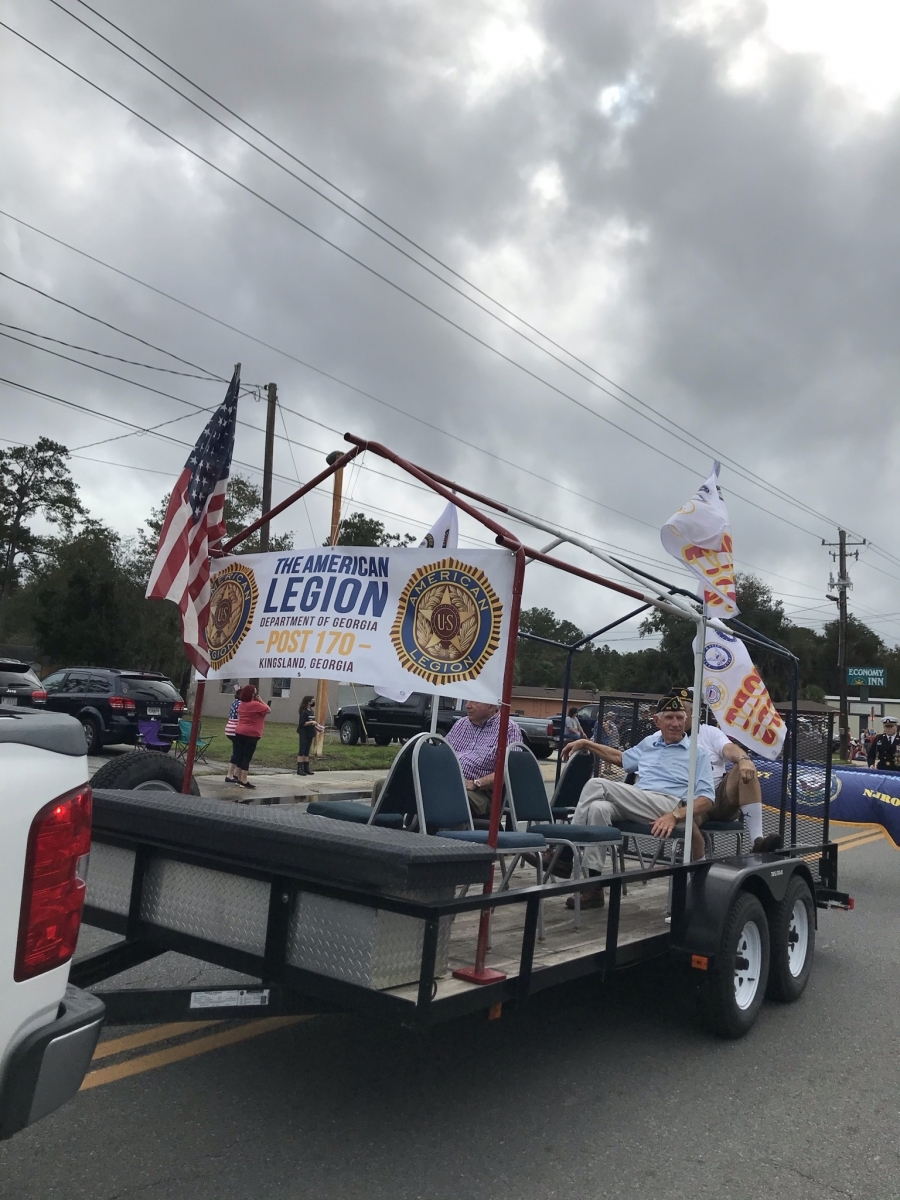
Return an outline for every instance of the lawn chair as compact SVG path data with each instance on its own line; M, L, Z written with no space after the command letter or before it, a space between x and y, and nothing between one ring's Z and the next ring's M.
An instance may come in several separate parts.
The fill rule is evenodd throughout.
M158 721L148 720L138 722L138 740L140 745L148 749L167 754L172 744L171 740L160 738L160 726Z
M185 758L188 749L192 724L190 720L179 719L179 737L174 743L174 758ZM200 737L202 730L202 721L198 729L198 735L195 750L195 760L207 764L206 751L214 739L212 737L204 738Z
M372 824L380 827L400 829L418 822L418 813L412 775L412 754L417 742L429 735L421 733L403 745L394 760L375 803L348 800L338 801L313 801L306 810L310 814L361 824Z
M571 820L585 784L592 778L596 758L589 750L583 750L569 757L564 766L553 796L551 802L553 820Z
M584 854L589 846L598 846L611 852L614 870L617 864L616 853L620 856L618 865L624 871L623 839L619 830L610 826L574 825L563 820L555 821L539 764L531 751L526 748L516 749L508 747L507 752L505 778L509 806L514 822L526 822L528 831L543 836L553 851L551 860L544 870L545 876L552 876L561 852L568 846L572 852L572 873L575 880L583 879L585 873L583 863ZM580 892L575 892L574 927L580 929Z

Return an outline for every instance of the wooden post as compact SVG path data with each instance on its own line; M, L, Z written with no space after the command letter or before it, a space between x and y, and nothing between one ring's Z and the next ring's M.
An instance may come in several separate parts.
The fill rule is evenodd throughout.
M340 519L342 496L343 466L333 474L333 492L331 522L329 545L333 546L337 545L340 532ZM327 714L329 684L327 680L321 679L317 681L315 708L317 723L325 725ZM317 733L314 745L314 753L316 757L322 757L324 750L324 733ZM341 451L335 451L327 456L326 461L329 466L343 455Z

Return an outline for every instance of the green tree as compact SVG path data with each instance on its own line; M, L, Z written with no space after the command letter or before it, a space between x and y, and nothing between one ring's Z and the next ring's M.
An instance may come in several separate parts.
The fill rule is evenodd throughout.
M354 512L341 521L337 544L345 546L407 546L416 541L414 535L407 533L402 535L388 533L383 523L373 518L367 518L363 512ZM330 541L326 540L322 545L329 545Z
M519 638L516 651L515 680L517 685L544 687L563 687L567 654L565 650L528 639ZM559 642L567 646L582 638L583 634L579 628L567 620L561 620L548 608L535 607L520 612L520 630L546 640ZM581 661L590 658L590 645L584 650L573 655L572 686L584 687L584 674Z
M67 466L68 452L66 447L42 436L32 445L0 450L0 604L19 582L24 561L26 569L48 544L48 538L33 531L30 523L38 515L70 534L77 520L86 514Z

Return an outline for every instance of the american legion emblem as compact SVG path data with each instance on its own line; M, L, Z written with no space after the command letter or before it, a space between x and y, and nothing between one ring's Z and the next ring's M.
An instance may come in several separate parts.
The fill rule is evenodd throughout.
M252 622L258 596L258 591L253 569L236 562L213 577L211 584L210 612L206 635L212 670L217 670L234 656Z
M484 572L451 557L418 569L411 577L402 592L391 632L391 638L402 667L434 685L476 679L499 644L503 607Z

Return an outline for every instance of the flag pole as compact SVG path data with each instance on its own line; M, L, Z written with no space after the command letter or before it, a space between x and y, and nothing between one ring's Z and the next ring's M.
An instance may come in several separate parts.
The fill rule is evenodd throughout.
M191 794L194 764L206 683L206 679L198 679L196 689L193 709L191 729L185 761L185 766L181 792L185 794Z
M707 604L704 598L701 613L697 621L697 627L692 711L686 804L685 833L683 859L685 863L691 862L694 803L697 773L698 738L702 700L703 671L705 648L705 640L708 612Z

